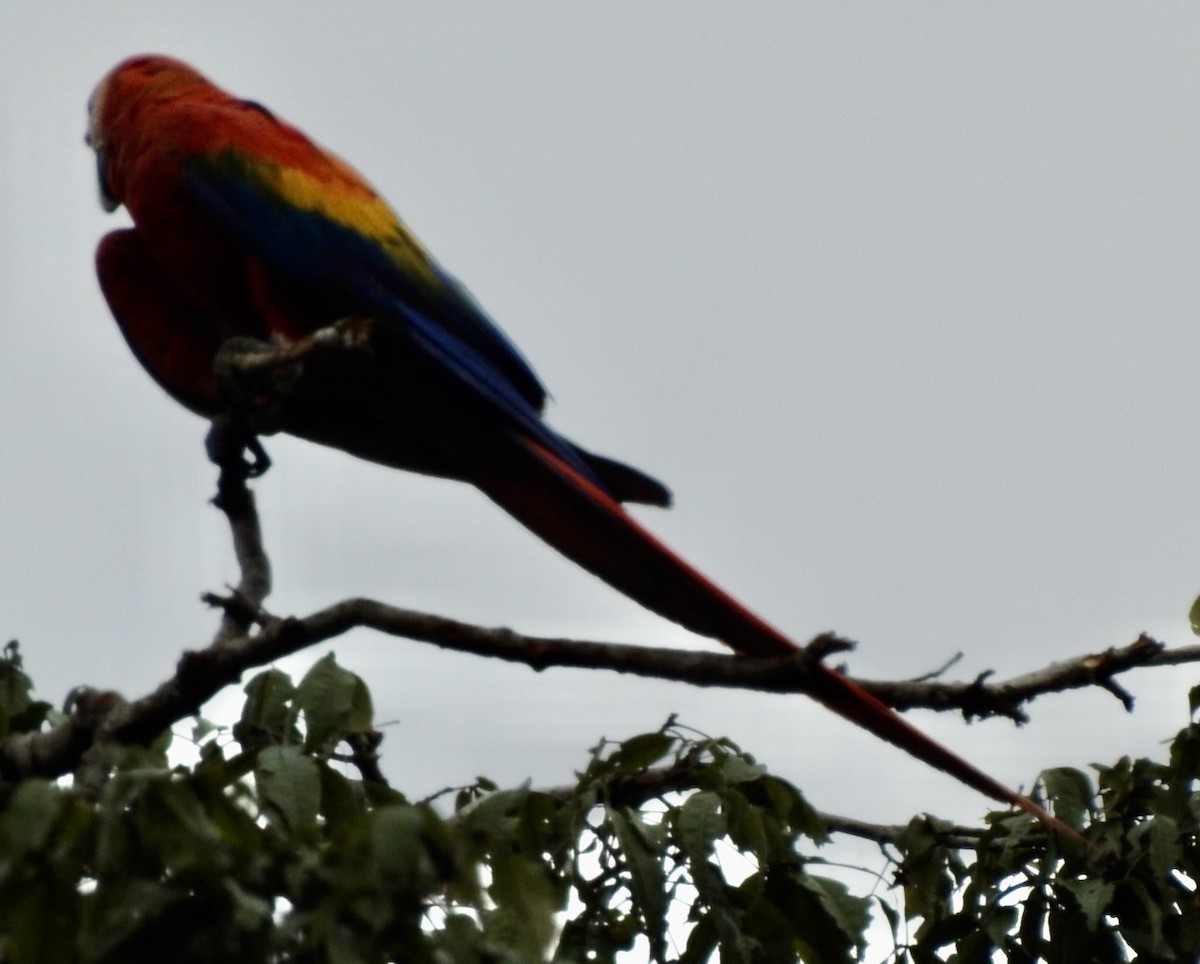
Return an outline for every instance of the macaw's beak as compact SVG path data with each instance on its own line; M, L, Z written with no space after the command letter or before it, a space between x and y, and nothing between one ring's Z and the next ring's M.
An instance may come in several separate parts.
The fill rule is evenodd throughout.
M95 153L96 157L98 186L100 204L106 212L111 213L119 207L121 202L116 198L109 187L106 174L106 155L104 151L98 149Z

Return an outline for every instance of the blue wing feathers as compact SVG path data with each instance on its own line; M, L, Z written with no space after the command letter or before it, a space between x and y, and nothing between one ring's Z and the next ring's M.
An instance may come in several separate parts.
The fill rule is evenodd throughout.
M331 301L346 299L379 319L402 327L418 350L482 402L503 422L550 450L602 488L608 488L586 455L547 426L540 416L546 393L522 355L453 277L434 266L443 288L434 296L419 280L407 275L377 242L315 211L297 208L267 191L249 175L246 162L226 156L196 160L188 166L185 188L222 229L270 268L310 289L331 294Z
M462 342L452 333L388 293L381 291L364 296L376 303L386 317L399 317L403 319L417 344L432 362L453 373L460 382L467 386L510 426L554 452L603 489L604 484L578 450L544 422L540 415L506 378L470 347Z
M216 158L194 159L188 166L184 183L195 200L232 236L277 271L308 283L343 284L349 279L362 279L390 292L403 302L419 310L477 352L512 384L513 388L538 412L544 407L546 392L528 362L457 280L434 264L429 265L440 284L436 289L405 272L379 243L315 211L290 206L285 200L268 192L252 175L248 162L229 151Z

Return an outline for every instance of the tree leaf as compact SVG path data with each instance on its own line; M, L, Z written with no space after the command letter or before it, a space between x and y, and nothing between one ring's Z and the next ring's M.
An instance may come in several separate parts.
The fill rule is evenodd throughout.
M764 819L762 811L750 803L742 793L736 790L731 790L722 796L727 814L727 829L729 837L740 850L755 854L764 859L767 857L771 848L764 825Z
M497 905L495 911L487 915L484 931L485 937L516 953L519 960L541 961L557 932L555 916L560 908L560 901L543 868L519 855L510 853L497 856L492 863L492 883L487 891Z
M317 762L304 754L298 746L267 747L259 754L254 772L260 803L264 811L269 815L283 820L287 827L294 831L304 829L315 824L320 804L321 779Z
M766 768L747 759L744 754L739 753L730 755L721 761L720 771L725 781L730 785L760 780L766 773Z
M303 713L306 726L305 746L308 750L322 754L328 753L345 736L370 730L373 717L373 707L369 691L361 678L338 665L331 652L311 667L297 687L296 704Z
M1062 767L1044 770L1040 777L1046 790L1047 795L1053 803L1055 815L1072 827L1082 827L1085 815L1090 814L1095 791L1088 776L1081 770L1069 767Z
M0 818L0 852L9 857L37 850L46 844L47 840L69 799L51 783L40 779L27 779L20 784Z
M644 934L650 942L651 956L656 960L663 960L665 955L666 913L667 899L665 873L659 848L650 844L655 836L661 838L661 833L653 836L634 812L626 812L606 806L606 815L620 846L620 850L629 874L629 887L637 915L642 923Z
M1080 879L1060 878L1056 885L1070 892L1075 898L1088 923L1088 927L1094 931L1098 926L1101 916L1107 912L1115 894L1115 885L1111 882L1100 879Z
M827 930L825 937L827 953L834 954L834 944L843 947L853 947L860 951L866 950L865 933L871 919L867 900L850 894L845 884L829 878L802 873L797 884L816 897L821 907L840 932L840 940L834 941Z
M234 726L233 735L246 749L254 749L264 745L299 742L299 735L294 726L294 710L291 703L295 695L295 687L288 674L276 669L271 669L257 675L248 682L244 689L247 696L239 722Z
M700 791L689 796L680 808L676 822L680 846L691 863L698 864L707 861L716 840L724 836L726 832L726 821L721 809L721 798L713 791Z
M664 732L652 732L635 736L621 743L618 749L611 757L611 763L616 770L623 772L633 772L643 770L655 764L670 752L675 742L674 738Z
M1133 829L1129 835L1130 839L1142 845L1148 854L1150 864L1157 879L1162 880L1170 873L1182 856L1178 827L1173 819L1168 816L1160 814Z
M528 781L520 787L491 793L465 811L464 824L470 832L483 838L488 849L502 849L510 846L516 841L518 828L518 811L529 792Z

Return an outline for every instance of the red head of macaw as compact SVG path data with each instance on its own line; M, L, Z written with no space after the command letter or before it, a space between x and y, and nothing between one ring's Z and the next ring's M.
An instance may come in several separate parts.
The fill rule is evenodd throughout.
M214 354L233 335L288 343L349 317L371 320L370 352L350 363L307 374L281 405L278 428L380 463L473 483L549 544L653 611L750 655L794 654L798 647L662 545L621 508L622 500L668 505L668 490L636 469L590 454L553 431L541 418L546 392L522 355L457 281L440 267L374 189L352 168L262 106L224 92L186 64L161 56L138 56L121 63L105 77L92 96L87 141L96 153L104 207L126 206L134 226L105 236L96 255L101 288L132 350L151 375L176 399L206 417L220 413L223 402L213 374ZM1054 822L1044 811L922 734L869 693L834 670L823 667L806 691L826 706L976 789Z

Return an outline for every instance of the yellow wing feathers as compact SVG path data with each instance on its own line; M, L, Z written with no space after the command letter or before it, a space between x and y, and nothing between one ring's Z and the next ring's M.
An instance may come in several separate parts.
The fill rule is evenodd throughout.
M314 212L353 231L383 248L394 262L409 276L415 276L432 287L441 287L442 282L427 251L386 202L355 172L345 164L330 158L324 170L312 171L298 167L242 158L243 166L253 179L285 204L298 210Z

